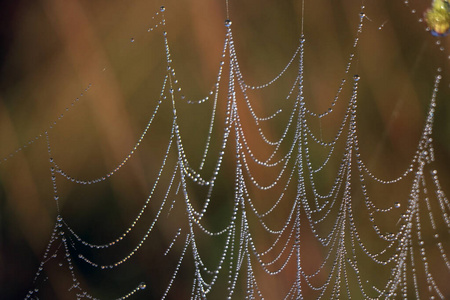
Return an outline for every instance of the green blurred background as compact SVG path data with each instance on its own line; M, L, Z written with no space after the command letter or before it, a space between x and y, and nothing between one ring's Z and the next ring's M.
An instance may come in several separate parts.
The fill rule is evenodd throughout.
M225 1L200 0L184 1L89 1L19 0L1 2L0 19L0 156L4 157L42 132L63 112L64 117L50 133L53 156L60 166L78 178L96 178L113 169L129 152L145 126L158 99L166 68L162 29L146 32L160 17L152 18L161 5L165 5L166 26L173 64L184 93L190 99L204 98L215 82L225 35L224 21L227 15ZM414 155L422 130L437 68L443 67L434 132L437 166L445 192L450 181L450 115L448 70L450 50L449 37L438 39L429 34L418 20L429 5L428 1L410 1L410 9L400 1L365 1L367 16L350 76L357 73L361 76L358 117L361 152L371 169L382 178L394 178L405 169ZM57 213L53 198L45 139L41 138L0 166L0 299L22 299L32 286L32 281L51 234ZM149 135L134 158L110 181L93 186L79 186L59 180L61 215L83 237L94 242L107 242L125 230L144 203L161 163L170 132L170 106L162 107ZM265 83L281 71L297 47L301 30L301 1L230 1L229 10L240 65L249 84ZM307 105L314 112L323 112L331 103L342 79L356 32L361 5L359 1L306 0L304 26L306 39L305 62L305 94ZM158 299L164 291L180 252L161 257L181 222L161 221L149 240L130 263L114 271L102 272L77 263L76 267L80 280L93 295L108 299L124 294L144 280L148 288L134 297L138 299ZM187 152L196 167L200 160L206 136L211 105L179 105L180 122ZM297 71L295 65L278 84L264 92L253 94L258 113L268 114L278 108ZM219 228L226 222L220 217L232 195L234 169L226 163L218 185L217 205L213 206L210 226ZM188 259L168 298L185 300L190 293L192 281L192 269ZM285 293L287 273L274 280L261 279L268 299L279 299ZM410 181L399 188L375 193L377 203L400 201L405 205ZM52 272L48 298L71 299L64 289L65 279L55 268ZM336 116L311 125L322 131L324 138L330 137L343 114L344 105L337 105ZM153 203L147 221L120 250L126 254L139 239L159 207ZM321 260L316 243L304 243L303 250L313 266ZM214 249L220 249L222 240L209 242L205 237L204 247L214 260ZM284 121L267 129L272 136L278 137ZM101 253L97 259L116 259L121 254ZM324 186L333 181L334 172L323 177ZM81 100L68 113L64 112L78 96ZM362 221L367 220L362 206L356 208ZM378 280L376 271L366 270L371 280ZM215 134L213 151L218 149L219 137ZM157 200L164 196L164 189L156 191ZM444 271L441 281L450 278ZM222 111L217 119L225 119ZM83 90L92 83L88 92Z

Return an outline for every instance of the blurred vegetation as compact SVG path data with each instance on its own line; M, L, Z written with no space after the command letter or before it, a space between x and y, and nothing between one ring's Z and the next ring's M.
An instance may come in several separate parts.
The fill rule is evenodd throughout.
M190 99L203 98L215 82L225 35L224 21L227 14L224 1L153 1L19 0L4 3L0 16L0 156L4 157L42 132L63 112L65 117L50 132L53 154L60 166L78 178L96 178L113 169L129 152L147 122L159 96L166 69L165 55L161 28L148 33L146 29L156 22L151 18L161 5L166 5L167 30L174 67L185 94ZM417 20L429 5L428 1L409 1L418 13L412 14L402 1L366 1L366 18L352 72L361 76L358 117L361 152L371 168L381 177L395 177L403 171L413 157L421 134L437 68L443 68L434 133L438 171L445 191L450 181L450 135L449 70L450 40L433 38ZM45 139L41 138L0 166L0 298L19 299L26 295L48 242L57 213L53 198ZM171 123L170 106L163 106L145 141L135 157L110 181L92 186L80 186L61 181L59 186L61 214L81 236L93 241L106 242L114 238L128 227L145 200L156 176L167 146ZM301 30L301 1L247 1L230 1L230 16L239 59L245 77L250 84L265 83L281 71L297 47ZM313 111L321 112L328 108L337 91L351 52L359 18L360 4L354 1L305 0L305 95L307 104ZM179 225L163 222L131 262L115 271L103 272L81 264L75 266L83 284L96 296L109 299L127 292L144 280L149 287L135 299L157 299L164 291L177 261L177 254L161 257ZM180 122L187 153L199 165L208 127L210 107L180 105ZM252 95L258 112L270 114L285 96L297 71L295 66L276 87ZM231 152L228 167L221 172L217 195L225 202L233 197L233 168ZM185 299L192 286L192 266L185 265L169 299ZM315 129L323 131L324 138L331 136L344 108L337 106L335 118L324 119ZM287 282L280 279L263 285L268 299L280 299ZM408 197L409 182L401 190L377 191L377 201ZM211 226L221 228L224 206L212 207ZM316 244L304 245L304 252L314 263L321 260ZM145 230L145 223L124 247L122 253L129 252ZM56 278L49 293L61 300L65 297ZM207 241L202 246L212 252L221 247L223 241ZM274 123L271 134L277 137L283 125ZM102 253L99 259L117 258L120 254ZM81 99L68 113L64 111L77 97ZM332 172L323 182L326 187L336 176ZM156 190L156 198L164 197L164 190ZM150 210L155 213L158 205L153 203ZM172 213L183 215L182 207ZM362 223L367 216L361 213ZM92 82L92 88L83 91Z

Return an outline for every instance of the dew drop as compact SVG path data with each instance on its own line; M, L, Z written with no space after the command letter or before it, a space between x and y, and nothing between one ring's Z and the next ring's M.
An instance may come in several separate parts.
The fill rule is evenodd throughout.
M232 23L232 21L228 19L225 20L225 25L226 27L230 27Z
M130 38L132 39L129 41L134 42L135 41L134 38Z
M164 12L165 10L165 6L161 6L160 9L161 12Z
M146 288L146 284L143 282L142 281L139 285L139 288L142 290Z
M394 207L396 208L400 208L401 206L400 202L395 202Z
M356 75L353 76L353 77L355 81L359 81L360 80L360 76L356 74Z

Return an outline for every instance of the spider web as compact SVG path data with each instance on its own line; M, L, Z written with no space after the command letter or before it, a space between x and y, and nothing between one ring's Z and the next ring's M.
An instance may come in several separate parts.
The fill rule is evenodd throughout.
M46 165L55 216L50 238L26 299L75 297L79 299L150 297L166 299L243 298L327 299L358 298L374 299L445 298L449 295L448 286L450 263L447 253L450 228L450 205L442 187L433 136L438 95L444 76L443 59L431 68L423 94L428 101L424 120L415 122L417 138L407 133L398 139L414 144L414 151L403 153L407 158L394 158L387 166L387 177L377 174L389 128L377 139L363 138L365 118L358 110L370 96L364 82L370 80L371 66L384 67L379 60L364 52L372 40L363 40L377 34L392 34L391 19L385 20L376 3L361 2L347 10L351 33L342 37L344 58L329 77L326 71L308 72L314 62L307 57L327 38L314 39L319 28L309 28L315 3L307 1L300 6L299 37L274 77L255 84L248 77L242 53L243 40L227 2L221 50L217 55L214 80L203 97L190 96L174 53L168 21L171 6L162 6L154 12L144 34L153 35L152 55L159 65L150 78L161 83L154 95L139 134L122 139L113 133L106 136L108 143L121 148L106 160L103 174L76 168L72 152L60 146L68 138L65 133L83 102L95 102L88 94L95 93L96 83L88 84L82 94L72 102L39 134L3 160L5 166L31 146L38 147L39 161ZM407 1L391 8L421 31L426 45L432 45L435 53L446 53L444 40L428 37L419 12L425 9ZM93 217L94 225L84 225L87 231L69 215L71 207L96 201L105 212ZM121 200L112 192L116 185L132 187ZM128 43L144 50L142 34L130 37ZM323 92L313 84L334 86L332 97ZM131 266L147 264L150 271L133 272ZM101 164L101 154L80 159ZM421 52L410 60L418 64L425 54ZM89 220L92 214L88 211L77 217ZM403 109L398 101L391 115ZM108 102L101 102L99 109L108 109ZM367 154L371 148L375 149L373 157ZM123 217L116 212L128 209ZM152 158L139 163L145 155ZM340 80L326 81L334 76ZM142 199L129 204L130 199Z

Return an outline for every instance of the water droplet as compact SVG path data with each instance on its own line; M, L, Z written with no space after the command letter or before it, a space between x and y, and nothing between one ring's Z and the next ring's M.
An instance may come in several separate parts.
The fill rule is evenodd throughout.
M400 202L395 202L394 207L396 208L400 208L401 206Z
M134 42L135 41L134 38L130 38L132 39L129 41Z
M139 288L143 290L144 289L146 288L146 284L143 282L142 281L139 285Z
M356 74L356 75L353 76L353 77L355 81L359 81L360 80L360 76Z
M230 27L232 23L232 21L228 19L225 20L225 25L226 27Z
M165 10L165 6L161 6L160 9L161 12L164 12Z

